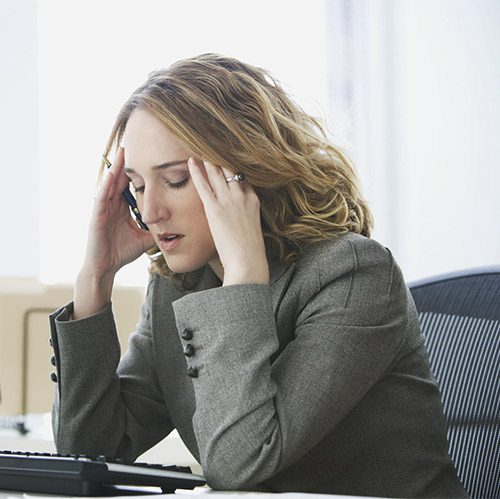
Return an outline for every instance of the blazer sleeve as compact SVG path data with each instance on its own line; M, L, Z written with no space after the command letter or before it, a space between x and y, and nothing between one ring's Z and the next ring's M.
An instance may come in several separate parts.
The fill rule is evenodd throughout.
M58 452L110 456L133 460L168 434L174 428L168 416L153 365L152 340L150 326L150 300L148 295L142 309L136 332L130 336L128 351L120 362L120 349L111 304L98 314L81 320L71 321L72 304L63 307L50 316L51 336L56 359L57 373L57 383L53 408L53 431Z
M268 285L234 285L187 295L174 303L177 325L185 344L185 330L192 331L191 351L187 361L192 373L196 400L196 410L193 419L203 469L209 486L221 489L240 489L265 481L297 460L325 437L384 374L394 360L404 340L408 300L403 280L389 252L378 245L361 251L348 242L339 244L335 253L315 257L295 275L286 293L293 295L296 317L292 339L271 363L271 358L279 346L271 289Z

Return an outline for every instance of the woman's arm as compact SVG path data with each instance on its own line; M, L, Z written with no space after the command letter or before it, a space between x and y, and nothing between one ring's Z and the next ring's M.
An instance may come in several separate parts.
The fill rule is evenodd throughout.
M85 257L75 283L73 302L50 316L52 340L56 357L58 382L53 409L53 426L57 448L62 452L115 455L132 459L172 430L172 426L166 415L152 363L149 294L143 307L137 332L131 337L128 352L120 365L120 351L111 304L111 297L115 276L118 270L143 254L154 242L150 233L139 228L131 217L129 208L121 194L130 181L124 172L124 150L120 147L117 151L114 164L106 174L96 196L89 225Z
M405 338L407 298L402 280L389 253L379 248L367 259L360 258L349 243L342 242L335 253L318 258L295 275L285 295L288 305L281 305L297 316L292 339L271 365L271 359L279 345L273 307L273 296L270 286L255 284L229 286L189 295L173 303L178 329L187 328L193 332L194 355L187 358L188 364L198 372L193 381L196 399L196 410L193 420L202 465L209 484L215 488L243 488L263 482L296 461L326 436L383 375L395 358Z
M174 428L166 411L153 363L152 344L150 322L150 291L142 308L140 321L134 334L130 337L128 350L120 363L120 349L110 302L101 312L81 320L69 321L73 309L71 304L55 312L50 318L53 344L56 358L58 380L53 409L53 429L58 452L113 456L132 460L166 436Z

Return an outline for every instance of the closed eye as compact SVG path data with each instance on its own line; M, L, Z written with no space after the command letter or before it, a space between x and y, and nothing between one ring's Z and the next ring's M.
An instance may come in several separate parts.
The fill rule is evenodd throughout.
M189 177L187 177L182 180L178 182L172 182L166 181L166 183L169 188L178 189L179 189L185 186L187 183L189 179Z
M179 189L183 187L187 184L189 180L189 176L186 177L178 182L173 182L166 180L165 179L165 184L166 184L168 188L177 189ZM144 192L145 188L144 186L134 186L133 184L134 193L138 194L142 194Z

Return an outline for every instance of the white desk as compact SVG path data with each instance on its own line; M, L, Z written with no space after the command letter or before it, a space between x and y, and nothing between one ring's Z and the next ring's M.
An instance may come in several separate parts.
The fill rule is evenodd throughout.
M31 431L26 435L20 435L16 430L0 430L0 450L10 450L40 452L57 452L52 437L51 420L51 416L48 414L32 415L27 417L27 426ZM194 474L202 474L201 468L184 444L176 431L173 431L170 435L139 457L138 460L144 462L166 464L175 464L181 466L190 466Z
M280 493L279 495L271 493L247 492L234 492L230 491L224 492L216 492L204 487L193 490L178 490L174 495L170 494L157 494L153 496L143 495L111 496L117 499L145 499L149 497L160 499L171 499L176 496L180 499L200 499L200 495L208 495L207 499L290 499L351 499L362 498L359 496L349 496L318 494L294 493ZM26 493L11 491L0 491L0 499L67 499L72 496L51 495L45 494ZM93 496L96 499L110 499L110 496L100 498Z

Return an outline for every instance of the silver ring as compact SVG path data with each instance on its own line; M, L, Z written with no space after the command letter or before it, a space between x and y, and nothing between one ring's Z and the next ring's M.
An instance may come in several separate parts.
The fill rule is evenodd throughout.
M226 181L227 183L232 182L243 182L245 178L244 174L240 173L238 173L232 176L226 177Z

